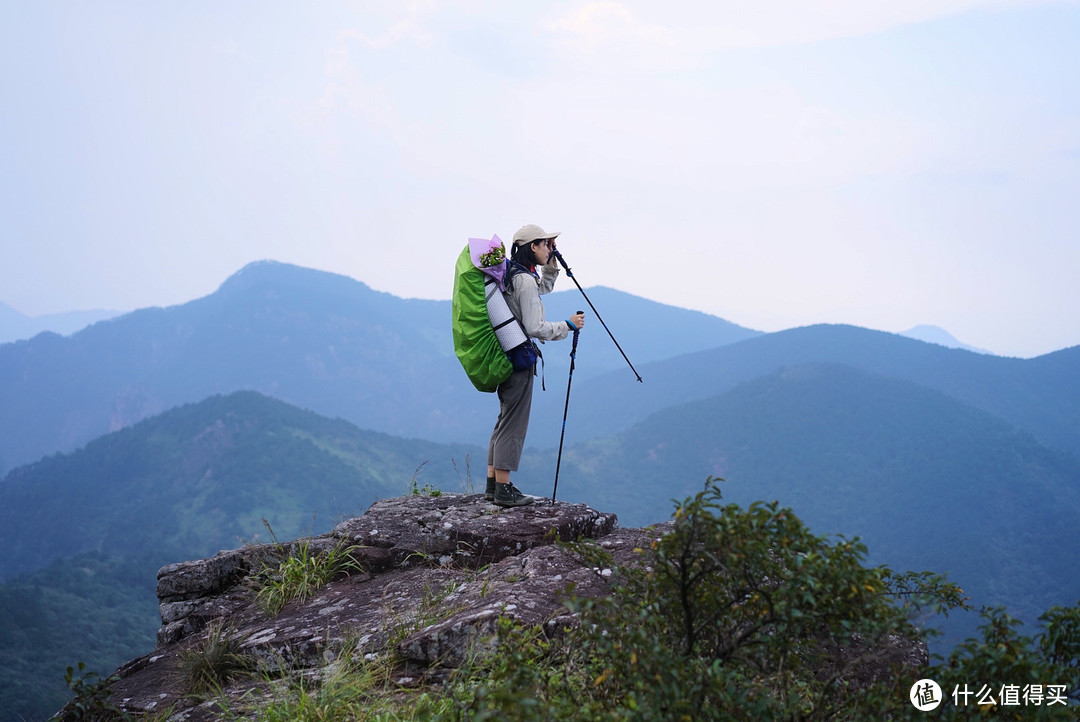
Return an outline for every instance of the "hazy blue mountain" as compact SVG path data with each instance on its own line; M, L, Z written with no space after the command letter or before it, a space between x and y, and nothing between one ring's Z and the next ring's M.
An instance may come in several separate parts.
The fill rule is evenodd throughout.
M603 286L585 288L586 294L629 360L640 373L640 364L722 346L763 334L714 316L651 301ZM559 281L560 287L571 289L554 292L543 297L549 319L561 318L577 310L584 310L587 316L587 326L579 342L579 359L574 375L581 380L610 370L636 381L628 364L573 282L564 278ZM568 343L546 344L545 355L556 357L569 355Z
M0 346L0 468L9 468L57 450L68 451L95 437L181 404L241 389L258 390L331 416L343 416L362 426L406 435L445 436L455 423L446 413L465 392L467 382L452 353L447 303L399 299L342 276L268 262L249 265L229 279L214 294L178 307L143 309L94 326L68 338L45 334L28 341Z
M121 315L121 311L99 309L50 314L34 317L27 316L0 301L0 344L31 338L39 333L48 332L64 335L72 334L94 323Z
M181 404L240 389L253 389L329 416L343 417L359 426L397 435L483 445L497 413L497 398L473 390L453 355L449 327L449 302L406 300L375 291L347 277L268 261L244 267L211 296L168 309L145 309L95 325L67 339L45 333L29 341L0 345L0 471L56 451L68 451L95 437ZM1080 347L1029 360L990 357L851 326L816 326L763 335L707 315L658 304L602 287L586 289L645 382L639 384L595 318L582 335L567 426L568 441L602 437L626 429L658 409L719 394L740 382L807 361L843 364L918 383L995 414L1032 433L1044 443L1080 454ZM548 391L536 393L528 443L533 447L557 446L564 405L570 343L546 343L542 375ZM558 318L586 305L577 290L563 278L560 291L546 298L550 318Z
M581 437L600 438L628 428L657 410L721 394L742 382L807 362L845 364L875 374L911 381L998 416L1033 434L1041 442L1080 457L1080 346L1028 360L976 354L912 340L893 334L842 325L819 325L772 333L719 348L647 364L639 369L648 382L634 385L617 371L573 386L574 417L567 430Z
M0 347L0 472L57 451L69 451L89 440L175 406L243 388L259 391L329 416L341 416L364 428L440 441L484 442L497 414L497 399L472 388L454 355L450 329L450 302L396 298L343 276L272 262L260 262L245 267L209 296L179 306L141 310L92 326L66 339L52 333ZM622 342L640 364L741 339L756 333L717 318L648 301L609 289L589 289L614 331L625 330ZM582 343L581 376L623 363L596 323ZM570 344L549 344L545 367L547 379L566 378ZM582 303L576 288L571 295L553 294L547 308L552 319L568 314Z
M479 450L399 438L360 429L343 420L332 420L252 392L238 392L186 405L95 440L76 452L54 455L11 471L0 482L0 545L6 550L0 561L0 579L40 568L54 560L90 551L123 556L135 550L153 549L158 560L174 561L205 556L225 548L237 548L243 540L267 534L260 519L266 518L283 539L328 530L343 515L358 515L377 499L404 494L415 470L425 465L419 480L455 489L457 479L450 462L456 459L464 476L466 455Z
M12 324L23 322L27 317L1 301L0 302L0 333L6 333Z
M978 604L1007 604L1009 612L1030 622L1052 604L1074 604L1080 597L1080 579L1066 571L1080 565L1080 528L1075 519L1080 503L1080 461L1039 443L1033 436L1000 419L931 389L837 365L799 364L747 381L711 398L664 409L614 437L573 445L564 452L558 497L618 513L621 525L638 526L667 519L671 500L697 492L708 474L725 477L724 496L737 503L774 499L790 507L818 533L858 535L868 543L872 560L898 569L931 570L950 574ZM546 453L529 457L518 483L525 491L551 494L554 457Z
M918 325L900 333L900 335L910 338L951 348L961 349L977 353L987 354L991 352L962 343L946 330L937 325Z

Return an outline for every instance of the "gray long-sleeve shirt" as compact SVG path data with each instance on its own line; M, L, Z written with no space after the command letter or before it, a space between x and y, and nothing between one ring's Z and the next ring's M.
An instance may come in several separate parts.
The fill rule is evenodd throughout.
M510 286L504 294L511 312L521 321L527 335L543 342L547 340L561 340L569 334L569 327L565 321L551 322L546 321L544 309L540 296L552 291L560 270L546 265L541 268L541 275L539 279L528 273L516 273L511 280Z

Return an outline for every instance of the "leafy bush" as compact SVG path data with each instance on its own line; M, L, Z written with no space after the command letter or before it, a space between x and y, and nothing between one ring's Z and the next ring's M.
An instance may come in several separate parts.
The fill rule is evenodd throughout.
M792 512L774 504L722 505L718 480L710 480L703 492L679 505L672 532L656 542L644 565L618 570L610 598L576 601L582 624L558 644L504 628L500 635L501 664L489 670L491 681L477 686L466 708L475 718L548 719L789 719L876 718L908 703L906 694L894 695L900 664L928 659L918 631L909 622L909 610L931 604L946 610L962 604L960 589L933 575L896 575L886 567L863 568L866 549L856 541L813 536ZM610 567L610 558L596 546L579 544L575 549L597 570Z
M1076 705L1080 704L1080 604L1070 607L1053 607L1040 617L1042 632L1033 639L1019 632L1019 622L999 607L982 609L981 639L969 639L953 650L943 664L929 671L928 675L941 686L944 699L944 719L985 719L989 713L996 720L1052 720L1077 718ZM992 699L994 704L979 704L981 698L988 703Z
M82 662L78 662L77 669L68 666L64 679L74 697L57 716L61 720L102 722L108 720L126 720L131 718L109 702L110 693L109 687L118 677L102 678L97 672L86 672L86 665Z

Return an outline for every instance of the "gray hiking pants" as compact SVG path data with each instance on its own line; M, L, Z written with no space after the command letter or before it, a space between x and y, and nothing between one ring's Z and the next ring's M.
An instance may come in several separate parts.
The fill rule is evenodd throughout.
M494 468L517 472L528 427L531 406L535 369L513 372L507 380L498 386L497 393L500 404L500 411L490 440L487 463Z

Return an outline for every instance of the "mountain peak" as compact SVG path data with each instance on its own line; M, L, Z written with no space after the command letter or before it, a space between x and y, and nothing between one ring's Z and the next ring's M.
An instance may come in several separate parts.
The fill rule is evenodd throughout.
M260 286L269 285L293 287L308 289L323 289L335 287L329 284L336 284L340 289L347 286L371 289L365 284L346 275L304 267L269 259L265 259L249 263L227 278L218 289L218 293L242 292Z
M936 344L954 349L961 349L982 354L991 354L991 352L964 344L946 330L938 326L925 324L921 324L898 334L903 336L928 343Z
M27 318L26 316L14 308L0 301L0 320L17 319L21 320Z

